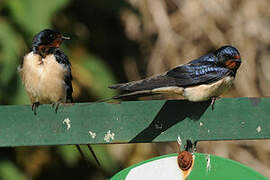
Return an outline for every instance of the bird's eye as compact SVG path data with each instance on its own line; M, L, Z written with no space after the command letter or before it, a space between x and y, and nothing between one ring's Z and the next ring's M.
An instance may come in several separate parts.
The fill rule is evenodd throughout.
M50 34L49 36L52 40L53 39L55 38L54 34Z

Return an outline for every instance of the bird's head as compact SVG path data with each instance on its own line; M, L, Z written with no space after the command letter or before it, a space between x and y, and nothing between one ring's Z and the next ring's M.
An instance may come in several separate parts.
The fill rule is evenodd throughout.
M241 57L239 51L235 48L231 46L223 46L215 51L214 53L216 56L218 60L218 64L222 66L232 70L236 72L239 67L240 67L241 63Z
M48 54L52 53L55 48L59 48L63 40L71 39L68 37L63 36L60 32L54 30L48 29L44 29L46 30L43 30L34 36L32 44L32 48L34 52L35 53L39 54L43 57L44 57Z

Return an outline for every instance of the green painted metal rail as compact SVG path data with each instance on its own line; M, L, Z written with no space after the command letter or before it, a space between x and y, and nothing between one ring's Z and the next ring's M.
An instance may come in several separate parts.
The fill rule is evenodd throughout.
M270 98L236 98L238 99L222 98L216 102L214 111L211 111L210 102L206 102L194 103L183 100L155 101L137 101L123 102L119 104L101 103L84 103L62 106L60 106L57 115L50 105L43 105L39 107L36 117L32 112L30 106L0 106L0 146L25 146L48 145L75 144L125 143L134 142L156 142L175 141L179 135L184 145L187 140L195 141L212 140L260 139L270 138Z

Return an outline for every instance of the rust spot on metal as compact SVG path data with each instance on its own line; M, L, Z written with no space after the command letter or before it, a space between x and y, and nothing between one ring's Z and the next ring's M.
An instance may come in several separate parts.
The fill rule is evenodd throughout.
M253 107L254 105L254 107L258 106L261 101L261 98L256 98L252 97L254 98L249 98L250 101Z
M193 159L192 154L186 151L181 151L178 155L177 159L179 167L184 171L185 171L189 170L192 165Z

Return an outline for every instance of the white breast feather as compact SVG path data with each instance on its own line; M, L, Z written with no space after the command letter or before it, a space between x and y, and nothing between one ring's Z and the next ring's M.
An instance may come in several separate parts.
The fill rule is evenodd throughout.
M54 55L50 55L46 56L43 60L39 55L33 54L32 52L25 56L23 66L19 71L21 75L23 81L27 92L32 102L32 103L37 102L43 103L66 102L66 91L64 79L64 75L67 73L67 69L62 65L57 62Z
M192 87L185 88L184 91L183 96L190 101L194 101L195 102L200 101L204 101L209 99L212 97L218 97L232 86L232 83L235 77L229 76L226 77L214 83L205 85L201 85Z

